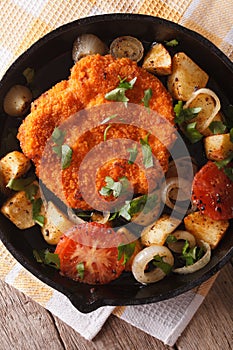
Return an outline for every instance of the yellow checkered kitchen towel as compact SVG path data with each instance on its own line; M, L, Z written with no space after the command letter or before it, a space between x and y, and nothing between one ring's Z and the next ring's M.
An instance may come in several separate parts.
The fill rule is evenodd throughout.
M232 61L233 57L233 27L232 23L233 5L233 0L115 0L102 1L98 0L0 0L0 78L15 59L37 40L50 31L64 24L82 17L108 13L137 13L158 16L178 23L200 33L217 45ZM173 345L192 317L205 297L214 281L214 277L196 289L170 300L148 305L120 307L104 307L85 315L77 311L65 296L44 284L23 268L10 254L0 242L0 278L17 288L38 302L59 317L86 338L91 340L97 334L110 314L112 313L161 340L166 344Z

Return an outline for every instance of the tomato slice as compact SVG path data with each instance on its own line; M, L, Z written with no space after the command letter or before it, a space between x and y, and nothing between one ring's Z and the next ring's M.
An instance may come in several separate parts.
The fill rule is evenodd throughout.
M75 226L65 234L61 238L56 248L55 253L59 255L60 261L60 270L62 274L74 280L90 284L106 284L119 277L125 267L123 264L123 257L118 261L118 246L124 242L124 236L115 232L112 228L105 225L94 222L90 223L86 223Z
M224 170L217 167L215 163L208 161L200 170L195 176L193 181L192 190L192 198L193 202L203 214L205 214L211 218L215 220L225 220L233 218L233 183L224 172Z

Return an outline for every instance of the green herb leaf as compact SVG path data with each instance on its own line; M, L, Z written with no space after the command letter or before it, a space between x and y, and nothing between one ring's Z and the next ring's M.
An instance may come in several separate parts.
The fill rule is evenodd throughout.
M127 90L132 89L137 79L137 77L133 78L131 81L127 82L126 80L127 78L122 79L119 75L118 77L120 81L119 86L117 87L122 88L123 88Z
M198 123L194 122L192 123L187 124L185 132L186 136L187 136L191 143L195 143L199 141L203 138L203 136L196 128L196 124Z
M32 84L32 83L34 79L35 74L35 70L33 68L27 67L29 68L26 68L23 72L24 77L26 78L27 84L30 84L28 85Z
M233 128L231 128L230 131L230 140L233 144Z
M153 265L159 268L167 275L171 272L172 266L169 264L163 261L164 257L162 257L159 255L155 255L153 261L152 260Z
M152 89L150 88L144 91L144 96L142 100L142 103L143 101L145 107L148 108L149 108L149 102L152 96Z
M129 261L135 250L136 242L131 242L133 243L125 244L120 244L118 247L118 261L121 260L122 257L124 257L124 259L122 264L124 265Z
M166 41L165 40L165 45L170 47L174 47L178 45L180 43L176 40L178 39L172 39L174 40Z
M63 146L62 144L62 158L61 156L62 170L63 170L69 167L72 159L72 155L73 151L72 150L68 145L64 144Z
M128 148L127 150L130 154L130 156L128 162L129 164L133 164L135 162L138 152L137 147L135 144L132 148Z
M37 262L42 263L49 266L59 270L60 268L60 262L59 255L57 254L51 253L47 248L46 250L42 250L38 251L37 250L33 250L33 254Z
M189 248L189 242L186 240L183 247L182 252L181 258L184 260L185 260L186 266L192 265L197 261L204 255L204 249L196 246L192 248Z
M112 194L116 198L118 197L125 192L128 187L128 179L125 177L119 179L119 181L115 182L111 177L107 176L105 178L106 186L102 187L99 193L104 196L108 196Z
M117 117L118 115L119 114L115 114L113 115L112 115L104 119L101 123L102 124L104 124Z
M128 221L130 221L131 217L130 213L129 215L130 207L130 201L125 201L125 205L121 208L118 215L124 218Z
M84 274L85 270L84 264L85 263L81 262L77 264L76 267L78 275L82 280L84 278Z
M57 154L60 159L62 156L62 146L58 145L59 146L53 146L52 149L54 152L55 153Z
M174 111L176 116L175 119L175 123L177 123L179 125L196 117L201 110L201 107L189 108L183 108L183 103L182 101L178 101L176 105L174 107Z
M232 160L233 158L233 152L231 152L231 154L226 158L220 161L216 161L214 162L219 169L225 168Z
M233 168L227 167L225 169L224 167L224 172L232 182L233 180Z
M125 96L126 89L124 88L117 88L107 93L105 96L106 99L111 101L122 102L126 103L130 100Z
M210 129L213 134L223 134L226 130L227 128L222 121L212 121L208 128Z
M7 187L15 191L21 191L25 190L25 188L35 180L35 176L31 176L27 178L10 179L10 180L6 186Z
M38 198L32 201L33 206L32 209L32 216L34 221L38 224L43 227L44 223L44 216L40 215L41 208L43 203L41 198Z
M173 235L168 235L167 240L166 238L166 243L169 243L167 244L172 243L173 243L177 242L177 238Z
M118 77L120 81L119 86L111 91L105 94L105 98L108 100L120 102L124 102L127 106L127 102L130 100L125 96L125 92L130 89L132 89L137 79L137 77L128 82L127 82L125 77L122 81L121 77Z
M56 144L61 146L64 142L65 134L65 132L57 127L56 126L52 134L52 139L55 144L56 142Z
M26 195L29 201L30 200L32 202L34 200L37 193L39 189L39 188L36 184L32 183L28 186L24 188L26 189L24 189Z
M104 131L104 135L103 138L105 142L107 139L107 133L109 129L110 129L112 125L108 125L105 129Z
M143 163L146 169L153 167L153 160L152 151L148 141L149 134L148 134L145 139L140 139L140 143L142 147Z

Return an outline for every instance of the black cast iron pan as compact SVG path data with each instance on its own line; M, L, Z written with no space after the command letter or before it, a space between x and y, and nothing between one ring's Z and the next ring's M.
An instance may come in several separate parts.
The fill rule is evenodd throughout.
M153 41L162 42L176 38L180 44L177 50L183 51L201 66L210 76L210 84L220 97L223 107L233 103L233 65L226 56L211 43L198 34L166 20L145 15L123 14L111 14L91 17L78 20L61 27L42 38L17 59L4 76L0 84L1 144L1 155L15 147L5 143L5 137L10 128L17 128L20 123L18 119L7 117L3 111L2 104L4 96L10 87L18 83L25 83L22 73L26 67L33 67L36 72L34 84L39 95L62 79L66 79L69 75L69 71L73 64L71 53L73 42L78 35L84 33L91 33L95 34L108 44L116 37L122 35L133 35L143 42L146 50ZM0 238L14 257L28 270L45 283L63 293L67 296L78 310L85 313L92 311L101 306L108 305L131 305L151 303L174 297L199 285L217 272L230 258L233 254L233 244L232 225L219 245L213 252L211 262L202 269L190 275L172 275L155 284L143 286L136 282L132 276L126 273L110 284L93 287L85 284L78 283L61 276L56 270L37 263L32 254L33 249L41 249L45 247L39 228L34 228L22 231L17 229L11 222L1 215L0 220Z

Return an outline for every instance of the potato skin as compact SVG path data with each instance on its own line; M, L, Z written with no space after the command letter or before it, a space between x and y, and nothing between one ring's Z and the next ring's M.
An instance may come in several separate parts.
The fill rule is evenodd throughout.
M194 235L198 243L202 240L208 243L212 249L216 248L216 247L224 235L226 231L229 226L229 220L214 220L205 215L200 212L194 212L185 217L184 220L185 227L187 231Z
M228 157L233 150L233 144L230 139L230 134L229 133L225 134L224 134L208 136L204 139L204 143L205 151L207 158L211 160L216 161L222 160Z
M0 161L0 165L1 173L2 180L5 185L6 186L8 182L12 179L20 178L21 177L30 169L31 165L30 160L22 153L18 151L12 151L4 156Z
M193 92L200 88L202 88L206 86L209 77L202 69L183 52L178 52L180 53L175 54L172 60L172 74L168 78L168 89L174 99L178 100L187 101Z
M145 68L148 72L163 76L168 75L172 73L172 60L170 55L166 48L160 43L156 43L148 52L144 59L142 67Z

